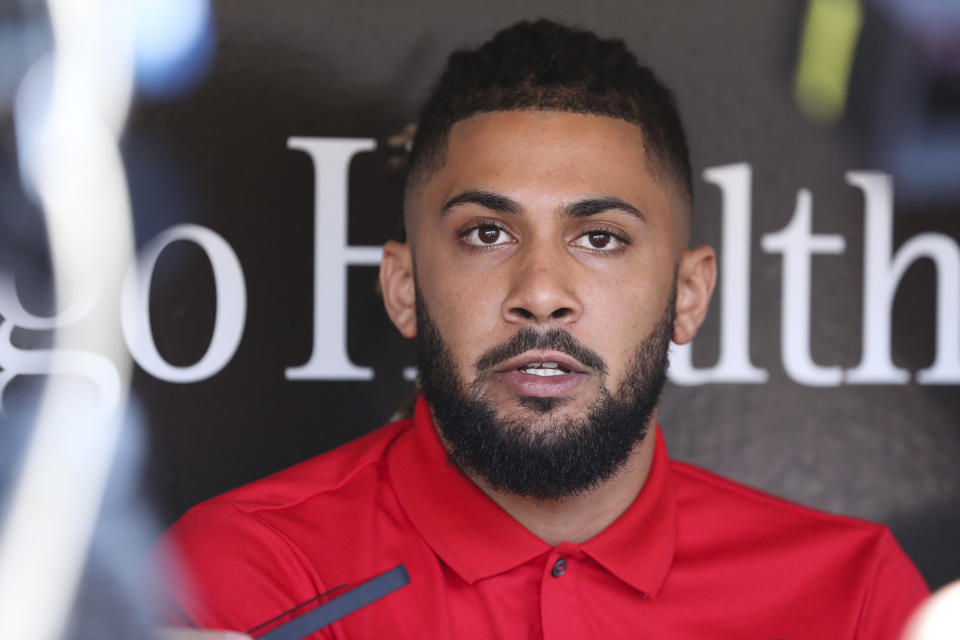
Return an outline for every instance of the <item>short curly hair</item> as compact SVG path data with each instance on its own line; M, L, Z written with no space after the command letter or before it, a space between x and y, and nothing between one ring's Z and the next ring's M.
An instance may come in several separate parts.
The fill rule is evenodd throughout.
M407 189L443 166L450 129L455 123L481 112L524 110L552 110L614 117L639 125L644 135L646 152L652 172L674 182L689 203L692 192L691 170L686 136L673 94L650 69L640 64L621 39L601 39L596 34L542 19L535 22L521 22L502 30L476 50L457 50L449 57L446 67L422 108L408 162Z

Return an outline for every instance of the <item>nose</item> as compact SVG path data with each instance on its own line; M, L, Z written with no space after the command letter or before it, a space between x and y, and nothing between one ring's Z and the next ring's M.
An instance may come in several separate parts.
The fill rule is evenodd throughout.
M563 251L550 252L547 248L531 248L520 257L511 275L511 288L502 305L503 317L509 322L519 324L559 325L563 326L571 324L579 318L582 312L582 304L576 292L573 281L575 266L569 263L570 257Z

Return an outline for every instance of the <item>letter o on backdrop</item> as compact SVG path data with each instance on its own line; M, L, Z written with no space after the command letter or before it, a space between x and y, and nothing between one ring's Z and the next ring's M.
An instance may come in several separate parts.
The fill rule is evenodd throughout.
M165 381L177 383L192 383L211 377L220 371L230 360L238 348L245 324L246 302L245 282L240 262L232 247L220 236L208 228L192 224L182 224L170 228L157 236L144 247L135 263L130 266L124 276L121 310L121 327L128 349L136 362L150 374ZM156 348L149 316L150 289L155 265L161 253L167 246L176 241L187 241L195 243L205 252L212 266L216 295L216 307L213 335L205 353L195 364L184 366L175 366L165 361Z

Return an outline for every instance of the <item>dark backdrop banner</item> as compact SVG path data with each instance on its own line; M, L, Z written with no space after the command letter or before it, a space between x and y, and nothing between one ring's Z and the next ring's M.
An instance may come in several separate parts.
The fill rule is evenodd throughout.
M695 202L694 242L717 248L721 279L706 323L691 348L675 349L660 419L671 454L751 485L818 508L887 523L933 587L960 576L960 425L960 204L955 185L932 182L896 154L907 108L889 96L916 96L911 132L949 114L958 97L956 61L935 87L896 87L914 74L881 73L875 63L896 55L897 25L868 3L851 76L847 115L833 127L808 119L797 106L793 88L807 3L739 0L724 2L483 2L460 4L426 0L329 2L290 0L283 2L220 2L212 6L212 65L191 91L137 99L123 141L139 249L118 309L98 310L122 332L137 365L131 388L149 429L146 487L166 525L196 502L342 444L387 422L413 392L413 349L390 325L375 288L380 244L400 236L404 132L451 49L477 44L514 20L547 16L622 38L675 89L688 129L693 154ZM20 369L31 352L50 348L41 326L30 326L31 291L20 285L16 298L4 297L2 361L5 403L32 384ZM35 215L16 183L12 137L4 131L4 217Z

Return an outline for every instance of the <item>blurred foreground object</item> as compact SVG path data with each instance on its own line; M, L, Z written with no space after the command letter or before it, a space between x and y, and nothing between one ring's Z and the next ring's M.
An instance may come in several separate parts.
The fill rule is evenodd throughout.
M213 24L208 0L134 0L134 19L136 84L138 91L154 97L164 98L175 96L195 87L208 71L213 60L214 40Z
M51 0L48 5L55 49L32 65L18 91L15 112L18 150L24 186L41 204L47 225L57 312L70 309L76 295L115 281L133 255L132 223L124 172L117 141L128 113L133 82L132 17L123 2ZM25 454L19 462L0 533L0 636L44 640L61 638L83 569L120 435L131 363L118 335L100 323L73 323L57 328L48 370L67 374L94 363L97 392L93 398L61 375L52 375L45 386L32 430L25 435Z
M136 67L146 85L196 58L189 46L210 35L207 0L170 3L118 0L49 0L46 10L52 36L37 44L32 33L47 33L40 27L24 33L17 45L44 47L18 82L13 112L22 188L42 210L49 248L54 306L50 315L36 316L22 306L14 280L20 268L15 259L0 275L0 413L4 388L16 376L45 375L43 390L27 406L16 406L8 424L3 424L2 494L0 498L0 636L41 640L149 636L148 594L136 569L156 531L139 495L127 495L137 483L138 445L120 446L125 433L137 440L140 419L132 415L127 400L132 361L118 329L96 311L119 308L121 278L134 258L131 206L119 144L132 99ZM152 29L143 27L145 6L193 6L194 27L190 31L157 29L164 11L150 13ZM52 349L18 349L9 338L14 327L53 333ZM12 33L18 25L6 22L3 27ZM39 15L39 6L31 6L31 16Z
M794 89L794 96L801 111L810 119L826 124L834 124L842 117L846 104L851 64L863 19L861 3L857 0L810 0L804 22Z
M897 201L905 205L960 205L960 180L956 180L960 159L960 3L934 0L810 0L802 27L793 94L801 113L819 124L831 125L843 122L857 134L870 162L895 175Z
M932 595L917 611L912 617L906 629L903 640L955 640L960 637L960 579L942 588Z

